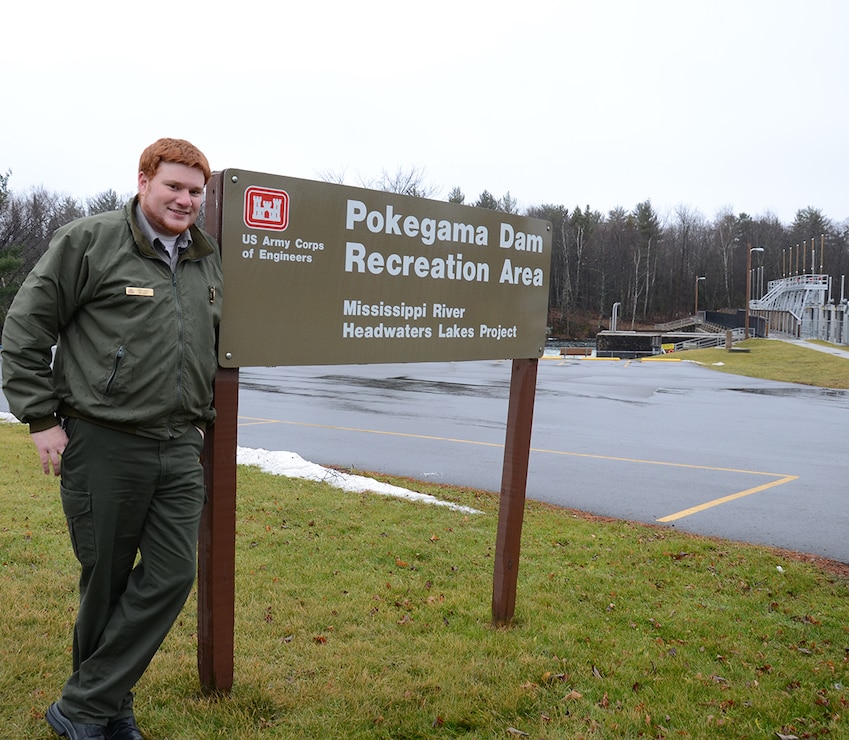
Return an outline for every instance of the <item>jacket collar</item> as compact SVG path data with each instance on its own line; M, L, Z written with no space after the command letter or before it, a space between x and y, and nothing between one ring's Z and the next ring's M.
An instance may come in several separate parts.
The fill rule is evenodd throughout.
M159 259L159 256L139 225L135 215L135 208L138 203L138 195L135 195L124 207L124 211L135 242L141 254L149 258ZM183 254L186 259L197 260L214 253L214 247L203 231L193 225L189 230L191 237L191 244Z

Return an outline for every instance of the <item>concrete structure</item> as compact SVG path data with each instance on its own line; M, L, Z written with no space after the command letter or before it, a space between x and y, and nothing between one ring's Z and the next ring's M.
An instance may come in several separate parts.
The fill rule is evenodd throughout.
M831 278L824 274L810 274L782 278L769 282L767 292L760 298L750 301L749 307L752 314L766 319L771 331L781 332L802 339L818 339L837 344L849 344L849 324L846 320L847 303L843 298L836 304L830 298Z

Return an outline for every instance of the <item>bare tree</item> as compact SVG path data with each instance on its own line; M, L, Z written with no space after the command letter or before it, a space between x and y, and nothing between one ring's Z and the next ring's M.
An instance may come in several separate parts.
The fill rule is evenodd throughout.
M344 185L346 181L346 173L345 169L339 170L328 169L317 172L317 176L321 181L340 185Z
M424 198L431 198L438 195L440 188L426 181L424 168L418 167L411 167L407 169L398 167L393 174L384 169L379 176L370 178L358 175L358 186L370 189ZM322 181L342 185L346 185L347 175L345 169L339 170L328 169L319 172L318 176Z
M552 223L552 246L551 271L549 285L549 306L561 313L568 311L572 308L573 289L568 256L566 233L568 228L569 214L568 209L560 205L547 204L533 207L526 212L529 217L547 220Z
M652 265L657 263L657 257L651 253L661 233L661 228L659 220L649 199L637 205L633 212L637 234L637 241L634 258L634 294L632 310L632 329L636 321L638 301L638 296L643 296L644 301L643 306L642 318L645 319L648 313L649 300L655 284L655 272Z
M731 296L731 268L734 245L739 242L740 231L739 220L729 205L718 212L714 224L715 241L720 262L724 299L724 305L730 307L732 303Z
M61 226L83 215L81 204L69 196L62 196L49 192L43 188L36 188L22 195L16 194L8 189L9 172L0 178L0 321L5 317L5 312L23 280L41 255L45 252L54 231Z
M392 175L384 169L380 177L371 182L370 186L378 190L423 198L431 198L437 195L439 191L438 187L426 181L424 168L414 167L407 169L399 167Z

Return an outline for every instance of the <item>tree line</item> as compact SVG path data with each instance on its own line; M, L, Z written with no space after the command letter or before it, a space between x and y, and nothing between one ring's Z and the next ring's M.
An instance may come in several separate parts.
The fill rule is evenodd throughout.
M554 226L549 304L553 322L560 322L560 334L595 334L605 318L609 319L613 303L620 302L620 329L665 322L692 315L696 309L736 311L745 307L748 280L750 297L755 298L767 292L768 281L804 273L830 274L838 287L837 301L842 277L849 269L849 222L837 225L812 206L798 210L792 223L784 224L775 215L753 216L723 208L712 220L688 206L677 206L671 213L660 215L648 199L629 210L615 208L604 214L587 206L570 210L558 205L545 205L528 209L527 215L548 219ZM751 252L751 273L748 264L750 247L760 250ZM573 326L573 316L585 325Z
M694 208L682 205L665 214L658 213L649 199L629 209L620 206L604 213L589 206L572 208L546 203L521 210L510 192L498 198L486 190L470 203L459 187L452 188L446 201L549 220L553 226L549 300L549 320L553 336L575 339L593 338L600 329L607 327L614 303L619 303L620 329L669 321L691 315L697 306L702 310L736 310L744 307L748 279L752 298L766 291L767 282L781 277L812 272L832 275L835 301L842 300L842 279L849 269L849 221L835 223L813 206L799 209L790 225L769 214L756 217L724 208L710 220ZM23 279L46 249L54 230L76 218L122 207L128 197L109 190L84 200L54 193L42 187L20 193L10 189L10 172L0 175L0 328L9 306ZM361 186L420 197L434 198L439 189L426 183L422 169L399 170L365 182ZM344 177L326 172L320 179L342 183ZM747 269L750 246L764 249L752 254L752 275Z

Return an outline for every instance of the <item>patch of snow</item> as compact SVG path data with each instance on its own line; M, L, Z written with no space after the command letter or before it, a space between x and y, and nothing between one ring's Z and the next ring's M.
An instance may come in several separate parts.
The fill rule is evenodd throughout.
M258 467L264 472L272 474L323 482L349 492L370 492L440 506L467 513L482 513L475 509L445 501L432 496L384 483L362 476L337 471L306 461L296 453L237 447L237 464Z

